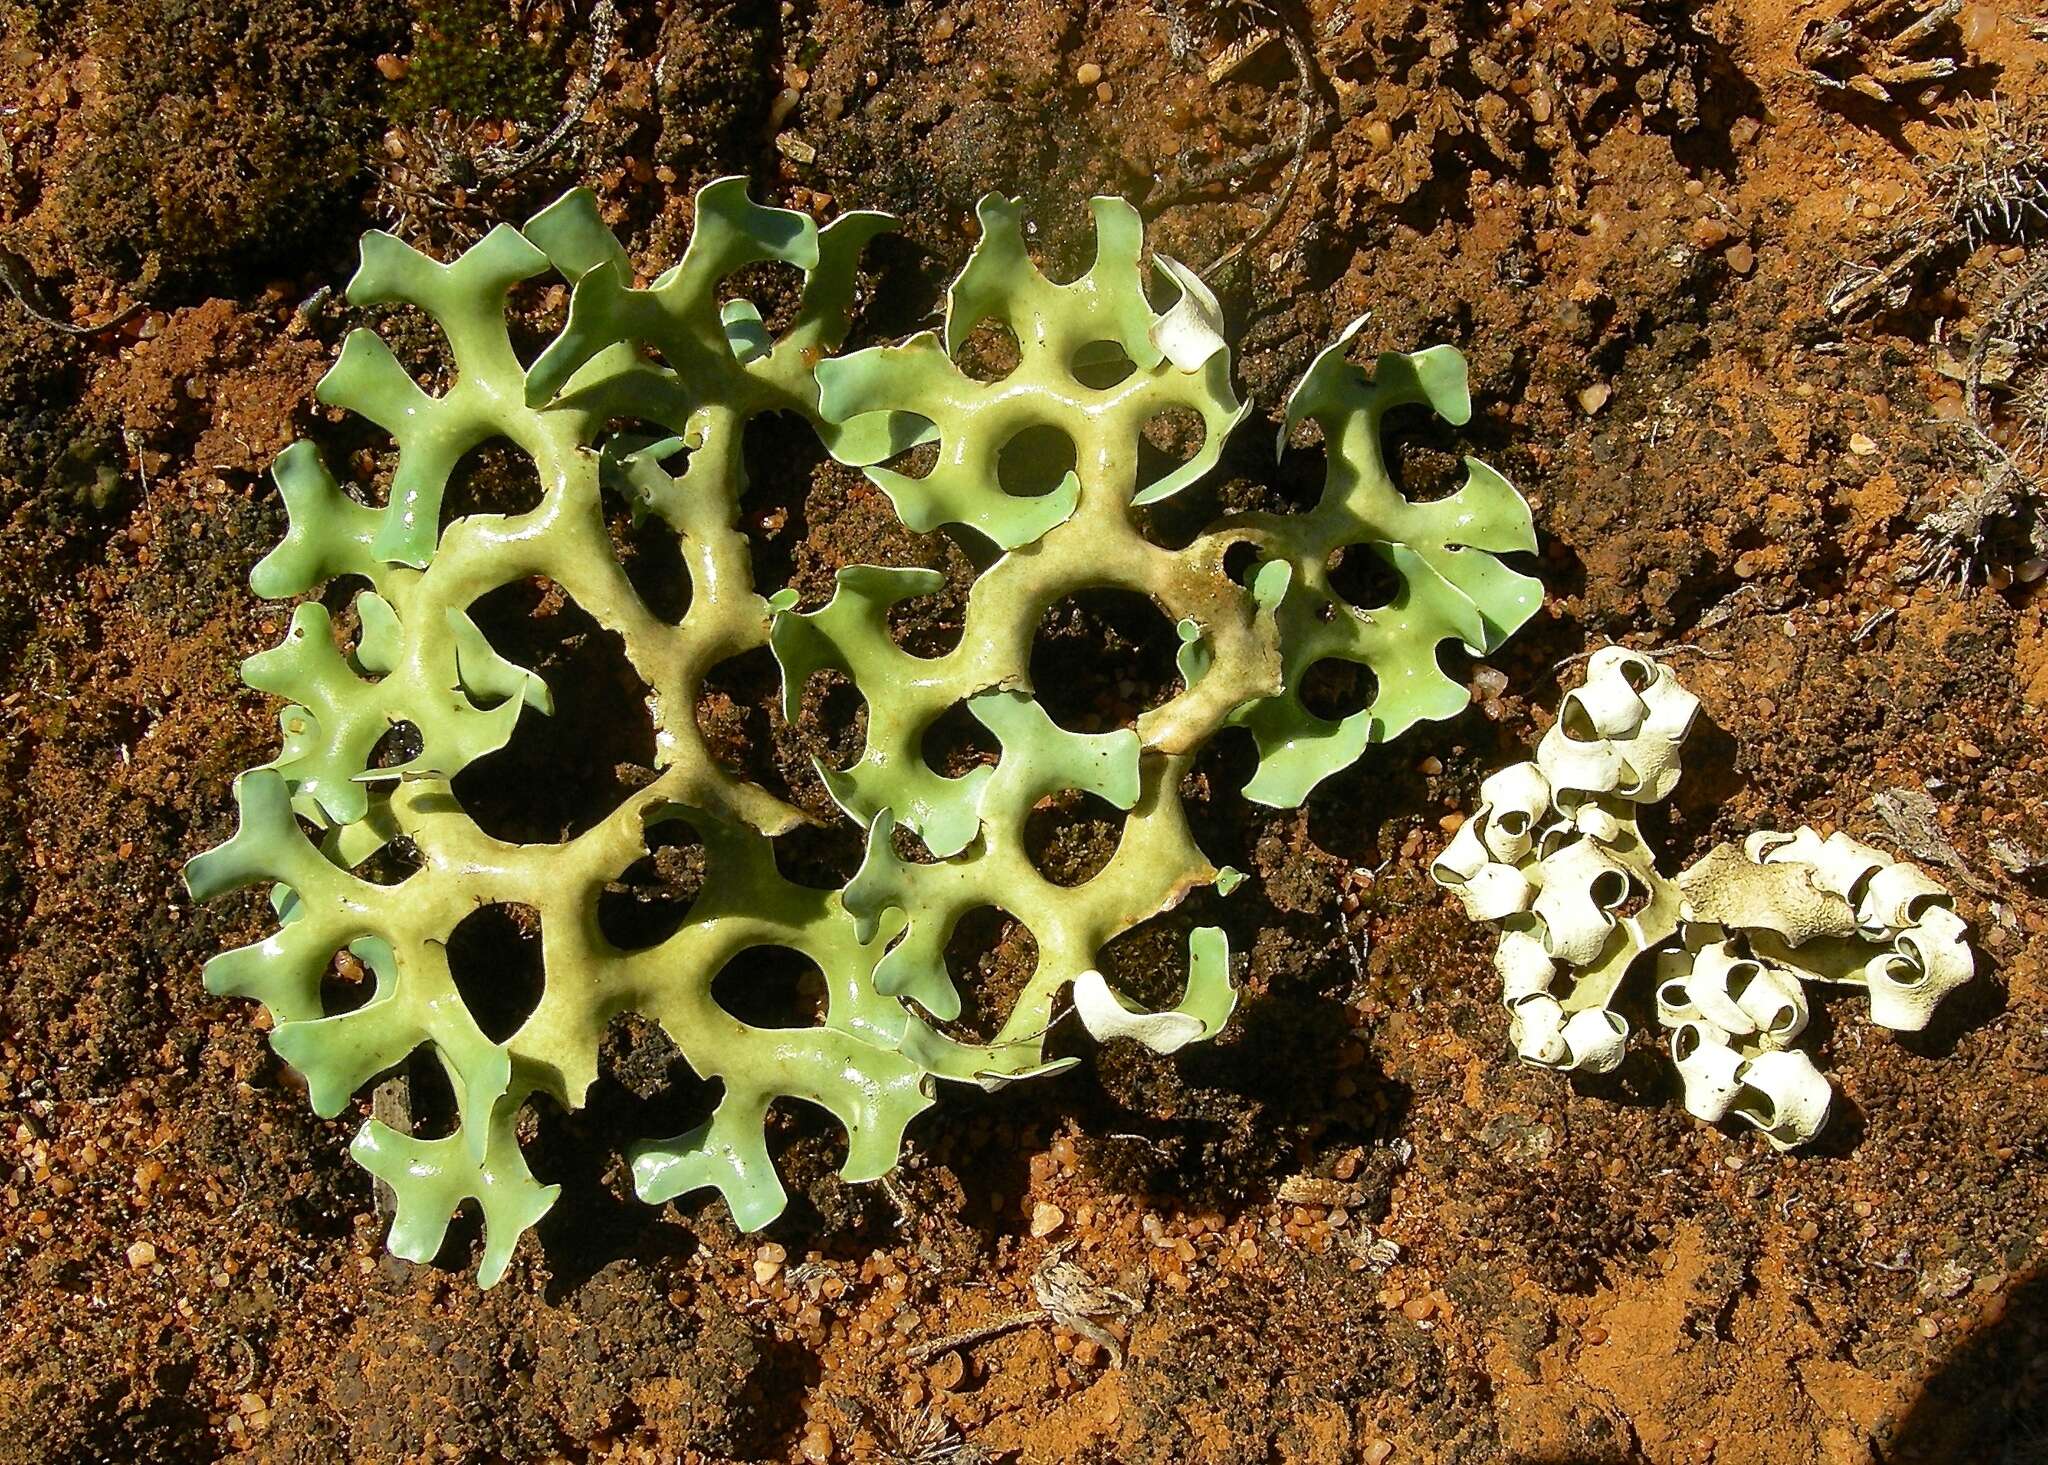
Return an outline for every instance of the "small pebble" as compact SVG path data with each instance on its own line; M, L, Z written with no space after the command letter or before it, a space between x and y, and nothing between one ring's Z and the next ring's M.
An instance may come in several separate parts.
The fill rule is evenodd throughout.
M1394 1449L1392 1443L1382 1438L1375 1438L1365 1445L1362 1452L1362 1459L1369 1465L1382 1465L1392 1456Z
M800 1447L802 1458L816 1465L821 1465L831 1459L833 1448L833 1439L829 1428L821 1421L814 1421L805 1428Z
M1383 119L1374 118L1365 123L1364 132L1367 143L1376 152L1383 152L1391 148L1392 138L1391 126Z
M1746 243L1738 243L1727 250L1724 257L1730 269L1738 275L1746 276L1754 269L1755 257L1753 248Z
M154 1245L146 1241L138 1241L127 1248L126 1257L131 1268L142 1269L153 1265L158 1258Z
M1582 1342L1589 1346L1598 1346L1605 1343L1609 1336L1608 1330L1601 1326L1594 1325L1586 1328L1580 1334Z
M1579 391L1577 398L1582 410L1589 416L1597 413L1611 400L1612 388L1607 383L1595 383Z
M1922 1316L1917 1321L1916 1325L1917 1329L1923 1337L1931 1339L1937 1336L1940 1330L1937 1322L1932 1316Z
M1878 453L1878 444L1867 435L1859 432L1851 435L1848 444L1850 452L1858 456L1870 456Z
M949 1350L926 1368L926 1377L934 1389L942 1392L957 1389L965 1377L965 1363L958 1350Z
M1419 1322L1428 1319L1435 1310L1432 1299L1424 1297L1410 1299L1402 1303L1400 1311L1410 1320Z
M1062 1228L1067 1218L1061 1207L1045 1202L1040 1202L1034 1207L1030 1225L1030 1234L1035 1238L1043 1238Z
M1731 231L1719 220L1710 217L1697 220L1690 226L1689 235L1694 246L1704 251L1716 248L1727 241Z
M1094 87L1103 79L1103 68L1094 62L1087 62L1080 65L1076 72L1076 80L1082 87Z

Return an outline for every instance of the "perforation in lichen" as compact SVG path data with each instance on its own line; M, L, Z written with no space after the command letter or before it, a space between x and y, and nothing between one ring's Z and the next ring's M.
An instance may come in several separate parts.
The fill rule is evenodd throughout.
M1330 445L1327 491L1307 513L1228 518L1177 552L1143 538L1132 513L1199 480L1243 416L1214 299L1177 264L1155 261L1181 298L1161 313L1145 297L1139 221L1121 200L1097 199L1098 258L1079 281L1054 285L1027 258L1015 204L985 200L982 240L950 292L942 331L841 357L861 248L888 221L856 212L820 229L805 215L755 206L731 178L704 188L683 260L643 288L585 191L439 265L383 234L367 236L351 302L414 304L444 331L456 369L445 393L424 393L372 332L354 331L317 395L390 431L400 462L384 506L359 502L302 442L276 464L290 532L251 576L259 595L295 597L338 575L363 576L354 645L340 650L321 606L301 604L284 644L247 662L248 683L286 699L280 755L238 780L239 832L188 867L196 896L271 882L279 930L208 965L208 988L265 1002L277 1052L306 1076L315 1110L338 1115L367 1083L426 1047L448 1073L460 1115L456 1134L425 1141L368 1120L352 1152L398 1194L391 1249L428 1259L464 1201L483 1211L486 1286L557 1193L526 1169L515 1124L529 1095L581 1104L608 1021L629 1010L657 1021L721 1098L703 1127L638 1147L632 1173L649 1202L715 1186L743 1228L765 1224L786 1199L763 1137L768 1107L783 1099L815 1102L848 1130L847 1179L885 1174L939 1078L995 1085L1055 1069L1045 1042L1069 987L1090 1030L1170 1047L1219 1031L1236 1001L1226 942L1214 927L1192 933L1185 996L1168 1014L1139 1014L1094 971L1104 945L1203 886L1232 887L1191 838L1177 789L1202 743L1232 721L1252 727L1262 754L1251 797L1293 803L1373 741L1465 705L1434 659L1444 639L1487 652L1533 610L1536 589L1492 556L1534 546L1526 508L1481 464L1454 499L1420 506L1400 497L1378 452L1380 416L1407 401L1465 420L1463 361L1450 349L1382 357L1373 381L1334 350L1317 359L1287 412L1318 419ZM579 690L545 683L492 649L468 610L492 589L543 575L613 635L652 696L656 773L594 826L559 844L511 844L485 835L454 795L454 776ZM794 413L885 490L909 528L967 527L1004 551L971 586L960 644L936 659L912 656L889 637L888 607L940 585L932 571L854 565L817 612L755 586L740 514L744 425L759 413ZM847 675L869 709L861 757L820 776L868 840L862 868L840 892L799 887L778 873L773 842L805 816L713 759L692 713L708 671L766 645L781 664L787 711L819 670ZM1100 588L1143 595L1179 626L1182 690L1117 733L1068 732L1031 695L1030 644L1047 607ZM540 917L545 990L532 1014L503 1042L481 1031L449 972L448 938L465 915L487 903L523 904ZM1038 964L987 1043L942 1033L962 1007L943 955L957 922L985 905L1011 912L1035 940ZM702 886L671 935L633 951L612 945L599 923L599 896L649 853L649 829L679 822L702 843ZM1109 863L1077 886L1049 882L1026 855L1025 822L1040 801L1075 790L1124 812L1123 834ZM822 972L827 994L815 1025L775 1029L742 1023L711 995L761 947L797 951ZM604 489L676 537L691 593L677 623L653 614L625 576L604 526ZM443 516L442 495L466 452L500 439L532 461L544 492L526 513ZM573 285L567 324L527 368L505 325L508 291L552 268ZM1300 676L1331 656L1370 666L1381 690L1363 712L1327 723L1300 706ZM961 706L997 740L998 761L949 779L922 758L926 730ZM778 335L745 298L718 304L722 282L764 261L804 272L800 308ZM1331 557L1359 543L1386 557L1403 582L1391 605L1360 611L1330 591ZM1141 483L1142 430L1164 411L1200 417L1204 441L1189 462ZM1016 336L1019 363L997 382L978 382L954 362L969 333L992 320ZM371 998L349 1012L323 1012L320 977L345 946L375 975ZM418 869L385 886L356 873L399 835L418 851ZM397 767L370 767L380 741L398 723L415 729L418 752ZM1028 497L1004 487L1046 443L1068 445ZM937 466L916 480L879 465L923 441L937 444ZM1246 542L1260 560L1247 588L1224 573L1224 555ZM933 863L900 859L890 837L899 824L922 837Z

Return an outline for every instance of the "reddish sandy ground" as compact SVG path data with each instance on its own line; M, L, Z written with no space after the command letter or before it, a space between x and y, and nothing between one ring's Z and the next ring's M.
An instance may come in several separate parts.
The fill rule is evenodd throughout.
M1979 336L1984 420L2023 464L2039 447L2015 413L2048 310L2017 291L2046 256L2037 214L1959 233L1941 163L2014 145L2039 178L2048 30L2013 5L1975 4L1885 51L1913 17L1870 4L1833 52L1817 41L1839 1L1523 0L1512 7L1410 0L1185 6L1187 27L1137 1L626 5L585 117L563 151L509 183L479 183L463 158L544 129L591 71L593 6L377 0L0 0L0 510L0 1301L0 1460L833 1460L1077 1462L1896 1462L2048 1459L2042 1260L2048 1245L2048 904L2033 866L2047 846L2048 608L2026 499L1993 516L1967 575L1927 572L1927 547L1984 493L1963 381ZM641 1207L618 1153L667 1123L665 1043L620 1023L589 1110L535 1115L534 1168L566 1192L496 1291L476 1290L469 1228L429 1267L386 1258L369 1182L344 1154L362 1112L316 1121L249 1003L206 996L201 961L263 929L256 897L194 909L179 869L230 829L229 780L273 751L276 711L235 670L286 624L244 581L283 526L267 463L293 437L341 432L309 391L361 314L336 301L358 231L381 222L440 252L587 179L643 267L675 258L698 183L745 171L768 200L816 213L883 207L907 221L866 282L868 340L916 328L965 254L983 190L1021 192L1050 262L1079 262L1092 192L1142 198L1156 247L1200 265L1251 235L1282 190L1303 105L1293 53L1314 66L1301 177L1271 229L1217 277L1259 415L1190 512L1285 499L1263 455L1276 405L1316 348L1362 311L1361 353L1450 340L1470 357L1479 412L1469 433L1418 440L1407 468L1426 477L1466 446L1511 476L1536 509L1546 608L1493 664L1507 692L1371 754L1296 812L1245 806L1246 748L1220 741L1191 789L1206 852L1255 876L1227 905L1172 913L1120 950L1125 977L1169 981L1188 924L1220 919L1245 960L1241 1012L1221 1041L1167 1060L1113 1046L1062 1079L946 1100L917 1123L894 1197L833 1178L838 1138L797 1115L777 1122L795 1204L765 1235L739 1235L715 1198ZM1424 874L1486 771L1525 755L1582 651L1614 639L1673 653L1707 716L1660 839L1676 862L1755 827L1840 827L1900 848L1871 798L1904 787L1936 811L1910 852L1953 851L1983 970L1920 1036L1872 1029L1851 997L1824 1003L1810 1046L1839 1089L1835 1122L1800 1155L1687 1119L1650 1037L1615 1076L1574 1081L1514 1064L1481 931ZM861 479L767 433L748 521L759 564L814 596L852 560L964 567L955 548L904 533ZM1068 1262L1137 1300L1120 1367L1098 1343L1044 1322L912 1360L909 1349L1030 1305L1032 1275L1065 1243ZM821 813L816 726L782 724L767 679L737 674L699 709L723 749ZM578 705L616 706L601 648L563 627L517 626ZM961 972L1013 985L1023 937L999 925L963 937ZM1159 665L1082 616L1060 650L1142 680ZM1956 73L1887 83L1890 100L1817 84L1942 54ZM612 769L554 765L563 801L615 797ZM1085 868L1116 829L1079 821L1048 854ZM65 335L31 316L92 323L145 301L118 329ZM401 347L431 366L432 338L395 317ZM1847 310L1839 289L1904 260Z

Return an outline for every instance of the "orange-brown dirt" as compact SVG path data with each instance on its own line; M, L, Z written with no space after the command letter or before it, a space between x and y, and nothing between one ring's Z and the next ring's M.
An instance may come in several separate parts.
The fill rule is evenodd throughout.
M635 1460L1152 1462L1883 1462L2048 1460L2048 902L2024 852L2047 849L2048 597L2028 546L1994 534L1967 576L1922 574L1925 520L1979 480L1954 364L2043 248L2039 217L1928 249L1873 309L1830 315L1835 287L1939 220L1930 172L1997 96L2000 125L2048 136L2048 29L2016 4L1970 3L1910 55L1954 55L1953 76L1889 84L1891 100L1818 85L1800 63L1842 0L1310 0L625 3L588 108L564 149L509 182L480 181L466 157L540 136L589 72L603 7L576 0L0 0L0 1001L0 1460ZM767 199L817 213L883 207L906 225L874 250L860 339L916 329L968 247L980 192L1021 192L1053 267L1083 258L1091 192L1142 199L1155 247L1202 267L1252 235L1283 188L1302 104L1295 56L1313 67L1306 159L1273 227L1215 274L1259 413L1210 486L1157 516L1160 534L1302 489L1265 458L1277 402L1317 348L1362 311L1361 352L1453 341L1473 363L1475 424L1412 442L1404 466L1422 483L1466 446L1510 475L1535 506L1547 607L1494 663L1507 692L1371 754L1294 813L1245 806L1246 747L1226 737L1189 785L1206 852L1255 875L1233 898L1174 913L1120 944L1116 976L1167 997L1186 926L1220 920L1245 958L1240 1014L1218 1043L1164 1059L1115 1045L1064 1078L945 1099L918 1123L892 1195L833 1178L838 1139L799 1114L777 1119L795 1204L763 1236L738 1235L716 1199L641 1207L617 1157L690 1087L658 1034L621 1022L589 1110L533 1115L534 1169L566 1192L496 1291L477 1292L466 1230L431 1267L386 1258L369 1182L344 1156L361 1113L322 1123L266 1046L258 1009L202 992L201 961L262 928L257 899L193 909L178 871L230 828L229 780L272 751L276 712L235 671L286 623L243 579L283 525L267 462L300 433L380 463L309 396L357 313L338 301L356 232L378 222L442 251L587 179L643 267L674 258L698 183L745 171ZM1576 1082L1513 1063L1480 931L1424 875L1486 771L1524 754L1582 651L1610 639L1668 649L1707 713L1660 837L1675 861L1757 826L1843 828L1897 846L1871 796L1924 792L1983 965L1925 1035L1871 1029L1852 998L1825 1002L1811 1044L1840 1092L1822 1141L1796 1156L1686 1118L1648 1035L1618 1074ZM853 560L971 569L954 545L905 533L861 480L770 431L755 446L757 566L817 599ZM698 711L723 751L821 813L819 712L785 727L761 665L734 666ZM912 1349L1031 1306L1031 1279L1057 1246L1084 1274L1135 1299L1120 1367L1100 1343L1044 1320L913 1359ZM567 706L633 707L589 628L537 595L503 613ZM1107 718L1171 665L1087 607L1045 639ZM554 783L484 790L509 826L571 822L622 775L515 750ZM958 971L998 1004L1030 955L1000 924L963 937ZM1047 865L1085 876L1115 824L1047 817ZM1895 67L1878 43L1933 6L1869 6L1841 76ZM402 355L432 370L431 333L390 316ZM64 335L31 316L89 324L144 301L118 329ZM849 846L828 837L801 857L842 873ZM622 544L655 594L659 552ZM655 862L686 890L687 851Z

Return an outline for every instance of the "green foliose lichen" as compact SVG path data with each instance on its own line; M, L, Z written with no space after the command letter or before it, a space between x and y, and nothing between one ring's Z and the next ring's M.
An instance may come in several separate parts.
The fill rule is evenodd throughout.
M342 649L320 604L302 603L283 644L248 660L247 682L286 700L279 756L239 779L240 831L187 869L198 898L268 882L281 924L272 936L209 963L208 989L264 1002L278 1053L306 1076L315 1110L335 1116L374 1078L426 1049L448 1074L461 1122L452 1136L422 1140L369 1119L352 1152L398 1194L391 1249L428 1259L464 1201L483 1212L485 1286L556 1195L523 1160L515 1124L532 1094L573 1109L585 1099L607 1022L629 1010L656 1021L720 1097L704 1125L638 1146L631 1168L648 1202L715 1187L743 1228L772 1220L786 1200L763 1136L769 1107L793 1099L820 1105L848 1132L847 1180L881 1177L940 1079L997 1085L1067 1066L1045 1056L1063 992L1097 1038L1132 1037L1166 1051L1220 1030L1237 996L1221 930L1192 933L1185 996L1167 1013L1140 1013L1095 970L1103 946L1208 884L1227 892L1241 877L1211 864L1192 838L1177 791L1199 748L1227 724L1249 725L1262 752L1250 797L1291 804L1375 741L1465 704L1434 658L1443 640L1486 652L1534 610L1537 588L1494 557L1534 546L1526 507L1480 464L1453 499L1416 505L1399 494L1378 449L1381 417L1417 401L1460 423L1468 412L1462 359L1448 348L1382 358L1372 380L1333 350L1317 360L1287 411L1320 422L1330 449L1326 493L1306 513L1228 517L1178 551L1145 538L1133 512L1199 480L1243 417L1215 302L1190 271L1155 260L1181 297L1163 313L1147 302L1138 216L1121 200L1096 199L1097 261L1078 281L1054 285L1027 258L1015 204L985 200L982 240L951 290L941 331L842 356L859 252L887 219L854 212L821 229L806 215L756 206L733 178L704 188L684 258L643 288L585 191L439 265L382 233L367 236L350 301L417 305L441 326L456 367L447 391L425 393L372 332L354 332L317 395L386 429L400 449L388 500L373 507L340 486L305 442L276 464L291 527L251 577L261 596L296 597L337 576L362 576L353 644ZM543 574L618 638L653 697L658 770L591 829L557 844L512 844L486 835L454 795L454 777L580 689L546 683L492 649L469 610L497 586ZM740 518L745 423L769 412L797 413L841 461L864 468L912 530L964 526L1001 551L970 588L960 644L941 657L913 657L889 636L888 608L941 585L929 570L854 565L816 612L756 585ZM693 714L712 666L766 645L781 665L787 709L819 670L846 674L867 704L865 749L849 768L819 772L868 841L861 869L840 891L813 890L783 878L773 845L805 816L713 758ZM1179 625L1182 690L1120 732L1067 732L1034 700L1029 651L1043 613L1069 595L1106 587L1146 596ZM450 934L488 904L529 906L540 917L545 989L530 1016L503 1041L480 1029L449 968ZM687 825L705 851L704 883L679 930L644 950L613 946L597 922L598 895L642 859L665 824ZM963 1007L942 953L961 919L993 905L1030 928L1038 964L996 1033L980 1043L942 1031ZM1115 856L1078 887L1051 883L1026 854L1025 819L1043 799L1080 789L1125 812ZM742 1020L713 996L713 978L765 947L797 951L824 973L826 994L812 1026L767 1029ZM647 609L614 554L599 500L609 487L675 535L692 592L678 624ZM463 455L498 440L530 458L544 493L520 514L444 515L442 498ZM529 367L515 354L505 321L508 291L552 269L574 286L566 325ZM1300 705L1305 668L1334 656L1372 669L1378 696L1356 716L1329 723ZM960 705L996 738L999 759L961 778L941 775L920 752L926 730ZM804 272L800 305L779 332L744 298L718 303L735 273L768 261ZM1403 588L1386 607L1349 607L1329 587L1331 557L1358 544L1387 559ZM1166 411L1200 417L1205 440L1185 466L1141 482L1144 425ZM965 338L991 320L1015 335L1020 361L1000 382L976 381L955 362ZM328 1014L320 981L344 948L375 977L369 1001ZM419 865L397 883L375 883L369 862L402 835ZM380 740L404 724L418 750L398 767L373 766ZM937 460L921 478L884 465L924 442ZM1238 543L1256 552L1242 584L1223 565ZM922 837L929 863L898 854L898 827ZM1029 496L1005 486L1017 472L1040 475Z

